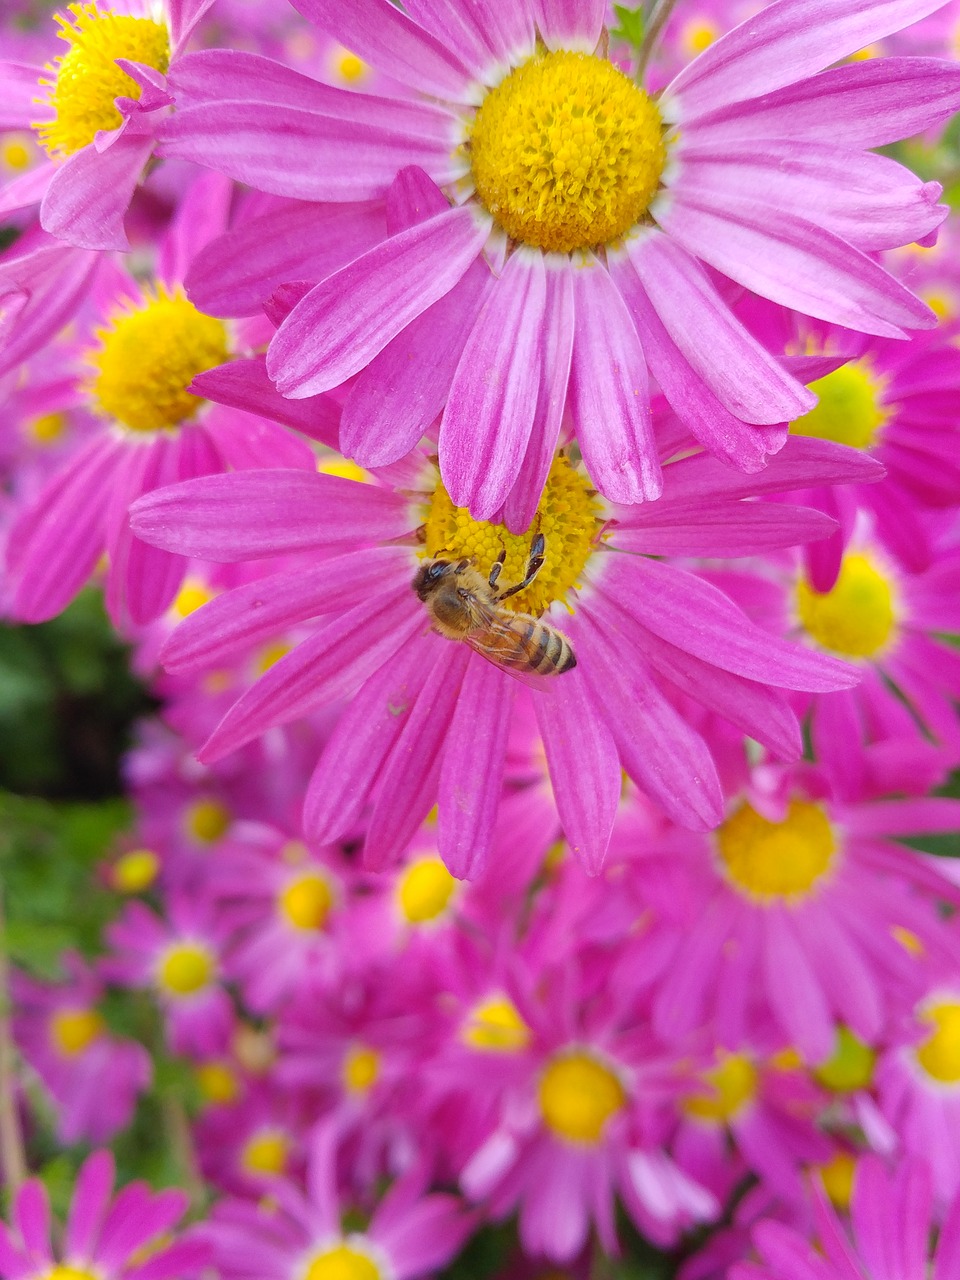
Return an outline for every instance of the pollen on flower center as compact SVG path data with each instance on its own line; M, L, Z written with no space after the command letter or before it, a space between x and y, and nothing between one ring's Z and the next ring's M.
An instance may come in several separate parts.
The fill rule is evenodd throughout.
M197 841L207 844L216 842L225 834L230 824L230 814L222 804L212 799L200 799L190 805L185 816L185 825L188 833Z
M421 924L438 919L448 908L457 886L457 882L438 857L425 857L416 860L404 871L397 885L397 899L400 910L406 921L411 924Z
M471 557L485 577L503 550L506 556L498 585L502 587L521 582L526 572L533 535L539 531L545 539L545 562L531 585L504 602L505 608L539 617L555 600L564 603L568 592L579 585L580 577L597 543L602 527L602 509L588 480L561 453L553 463L533 524L524 534L512 534L502 525L473 519L466 508L455 508L444 487L438 483L424 521L425 557L454 560Z
M960 1001L941 1001L927 1007L922 1014L922 1020L933 1026L932 1032L915 1051L916 1060L929 1076L943 1084L957 1084L960 1080Z
M723 1123L732 1119L755 1097L757 1086L757 1070L749 1058L742 1054L720 1052L718 1066L703 1073L704 1088L683 1101L683 1110L695 1118L710 1122Z
M380 1268L371 1256L365 1251L346 1243L342 1243L319 1254L312 1259L304 1274L304 1280L381 1280L382 1273Z
M286 1135L276 1130L261 1130L253 1135L244 1146L240 1159L241 1166L248 1173L262 1175L280 1175L286 1170L290 1143Z
M46 67L54 79L39 81L55 114L54 120L33 124L42 145L51 157L64 159L91 143L100 130L113 130L122 123L121 113L115 104L117 96L139 100L142 88L117 65L117 58L144 64L165 75L170 62L170 43L166 25L152 19L115 14L92 3L68 5L69 17L55 14L59 37L67 42L68 50Z
M215 964L214 959L208 949L201 944L193 942L174 943L164 954L158 966L157 977L160 986L166 993L175 997L193 995L208 985L213 975Z
M851 362L809 385L818 396L818 403L812 410L792 424L791 433L824 439L862 449L874 444L877 433L889 417L889 411L881 404L885 382L876 376L867 360Z
M342 1079L345 1087L350 1093L361 1094L367 1092L376 1082L380 1075L381 1057L377 1050L361 1045L354 1045L346 1053L342 1067Z
M279 894L278 903L284 918L297 929L307 931L319 931L324 928L333 904L333 893L328 879L319 872L309 872L288 883Z
M94 371L89 389L101 412L133 431L153 431L172 428L193 419L205 401L187 389L195 376L229 360L227 331L222 321L199 312L180 289L170 293L161 285L154 291L144 290L145 303L140 307L127 306L115 313L110 324L96 332L101 345L87 354Z
M541 1076L539 1091L539 1102L544 1122L555 1135L572 1143L594 1145L601 1140L608 1121L622 1109L626 1100L626 1094L622 1083L613 1070L585 1052L565 1051L552 1059Z
M89 1009L65 1009L55 1012L50 1019L49 1028L51 1037L56 1047L63 1056L72 1057L80 1054L103 1035L105 1028L104 1018L97 1011Z
M809 635L823 647L846 657L870 658L887 645L896 623L893 584L864 553L849 553L844 558L836 584L828 593L816 593L803 579L797 584L797 609L800 621Z
M778 823L765 818L747 803L743 803L715 832L716 848L728 878L737 889L762 902L795 901L809 894L831 867L837 848L835 837L829 820L820 805L795 799L790 804L785 818Z
M531 1035L529 1028L511 1000L503 995L491 997L479 1003L472 1009L461 1030L461 1040L470 1047L484 1052L507 1053L518 1052L528 1045Z
M612 63L590 54L560 51L538 54L514 70L483 99L473 122L468 143L474 181L480 201L513 239L548 251L563 252L605 244L621 235L642 218L657 191L666 156L661 117L654 102Z

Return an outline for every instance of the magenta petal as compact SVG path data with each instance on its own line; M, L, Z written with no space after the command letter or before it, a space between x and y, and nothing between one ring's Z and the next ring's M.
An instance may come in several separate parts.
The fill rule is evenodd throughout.
M619 805L621 790L620 760L609 726L586 685L582 671L574 670L559 677L556 687L535 698L534 705L547 759L559 816L571 850L591 875L598 874L603 865Z
M124 218L137 184L153 150L153 138L126 131L102 154L91 145L83 148L68 158L53 175L41 205L40 223L47 232L74 245L91 250L125 250L129 247L124 229Z
M606 269L592 256L573 271L575 330L570 377L569 403L586 468L599 491L612 501L630 503L659 497L663 484L652 429L646 363L633 321Z
M0 264L0 375L7 373L46 345L75 315L79 305L95 285L101 255L42 237L45 242L41 248L29 250L21 257L6 257Z
M756 293L809 315L864 332L902 338L905 329L934 327L936 320L929 308L868 256L829 231L783 209L774 218L761 206L709 195L674 199L670 194L659 201L656 213L659 223L691 253Z
M69 1258L85 1258L94 1256L95 1243L109 1202L115 1172L113 1155L108 1151L96 1151L85 1161L78 1175L66 1228L64 1255Z
M807 437L790 436L782 449L759 474L746 477L737 474L709 456L701 455L682 459L666 469L663 503L695 504L704 501L717 501L723 498L749 498L758 494L784 492L818 485L871 483L882 478L884 471L875 459L862 452L834 442ZM631 511L625 513L631 521L635 514Z
M0 58L0 132L32 129L33 122L50 118L51 108L46 104L42 105L36 101L40 92L39 82L47 77L47 70L43 67Z
M808 76L940 9L946 0L884 0L866 5L862 0L833 0L825 10L822 0L778 0L713 43L678 74L663 93L669 119L687 121L735 101L758 97Z
M515 684L491 664L477 657L467 664L455 709L450 721L442 756L439 787L438 848L445 863L453 875L461 879L475 878L483 872L501 793L506 757L508 732Z
M398 649L366 682L345 707L321 755L307 789L303 819L306 837L320 845L328 844L348 836L359 819L384 761L401 731L430 670L430 644L425 636L415 636L407 645Z
M690 365L732 414L750 423L769 424L790 421L806 413L816 402L815 395L793 379L764 347L740 323L716 291L705 270L678 245L654 227L627 241L628 254L645 292L673 342Z
M834 1027L825 998L806 954L798 941L787 912L783 910L777 910L764 916L764 937L763 954L766 995L780 1024L804 1057L814 1063L824 1061L832 1052L834 1040Z
M364 865L375 870L381 870L397 861L407 849L437 798L437 787L443 751L468 663L479 661L466 646L432 637L433 660L428 675L381 770L363 852ZM475 852L481 861L487 851L481 847Z
M734 503L716 504L692 502L685 508L678 503L661 503L628 510L639 512L635 520L616 529L612 544L620 549L658 556L734 557L794 546L807 541L826 538L836 530L836 522L819 510L776 503Z
M510 257L499 280L494 283L466 343L451 386L440 429L439 460L442 479L455 506L468 508L475 519L488 520L498 511L513 484L526 448L536 408L540 371L539 353L546 292L543 258L539 251L519 248Z
M372 541L388 541L410 531L412 520L404 498L378 488L337 477L290 469L230 473L183 482L140 498L131 509L131 528L143 539L173 552L230 563L295 550L365 545Z
M214 0L166 0L173 49L175 53L184 45L201 19L214 2Z
M57 166L51 162L40 164L6 183L0 190L0 215L24 209L41 202Z
M311 22L383 73L430 96L453 102L469 101L470 76L465 66L437 39L414 22L388 0L352 0L347 7L338 0L296 0L295 7Z
M340 408L335 400L325 394L295 401L282 397L267 375L264 354L247 359L239 359L201 373L192 381L191 390L213 401L290 426L332 448L337 448Z
M459 281L477 257L489 232L490 220L467 207L452 210L414 226L373 249L317 286L298 304L282 324L268 351L267 368L283 394L299 398L336 387L365 366L390 340Z
M363 602L300 644L278 661L232 706L197 756L206 764L222 757L277 724L285 723L339 698L350 697L379 666L423 626L422 611L406 585L381 594L375 603Z
M189 297L200 309L217 316L234 317L255 315L279 285L294 280L319 281L365 252L384 237L385 226L382 200L344 204L305 204L298 202L248 221L219 237L197 255L184 279Z
M49 1258L51 1242L50 1237L50 1211L47 1191L39 1179L29 1178L18 1190L14 1204L13 1217L27 1251L42 1259Z

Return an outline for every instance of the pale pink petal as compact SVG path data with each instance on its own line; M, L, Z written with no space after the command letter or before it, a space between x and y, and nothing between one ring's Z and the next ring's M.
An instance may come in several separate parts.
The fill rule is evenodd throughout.
M881 0L868 4L861 0L832 0L826 9L820 0L778 0L713 43L678 74L664 92L667 119L688 121L734 101L757 97L803 79L943 7L945 0Z
M210 400L287 425L333 448L337 448L340 408L336 401L326 394L295 401L282 397L267 375L264 354L246 359L240 359L204 372L194 379L190 389Z
M364 545L374 541L388 541L410 530L410 518L405 500L385 490L337 477L288 469L211 476L173 485L140 498L131 510L131 526L140 538L176 553L232 563L287 551Z
M773 220L761 206L747 206L746 202L729 202L717 196L687 197L675 200L670 196L657 200L657 221L690 252L758 294L807 314L864 332L902 338L905 329L934 327L936 320L929 308L869 257L825 229L782 209Z
M536 0L537 26L540 34L548 48L555 50L574 50L592 54L598 43L607 13L606 0Z
M41 163L6 183L0 190L0 215L24 209L41 201L56 170L56 166L51 162Z
M822 989L837 1017L865 1042L873 1044L879 1034L884 1015L884 1003L881 991L869 965L860 951L851 941L842 921L837 919L827 906L815 914L798 912L794 918L794 927L818 977Z
M478 657L467 664L442 753L439 788L438 850L451 873L461 879L473 879L484 870L483 854L490 848L494 822L501 794L506 757L508 732L515 684L491 664Z
M290 467L313 471L316 467L316 456L309 444L283 426L252 414L221 406L213 405L204 416L202 430L217 451L220 461L219 465L204 469L208 471Z
M575 328L570 376L569 403L587 472L602 494L613 501L631 503L659 497L663 484L652 429L646 363L631 316L606 270L592 255L573 272Z
M279 330L268 352L267 368L283 394L299 398L330 389L359 371L409 323L455 286L478 255L489 233L490 218L477 216L470 208L459 208L429 219L379 245L317 286L294 309Z
M126 131L106 152L100 153L91 145L76 152L57 168L44 195L40 212L41 225L47 232L76 246L94 250L125 250L129 247L124 227L124 218L137 184L153 150L153 138Z
M696 373L734 416L752 423L771 424L793 420L807 412L817 402L814 395L785 372L784 368L739 322L717 292L705 270L678 245L653 227L627 241L627 250L643 289L673 342Z
M46 345L75 314L79 304L94 286L100 263L100 255L63 244L51 239L42 248L28 253L20 259L5 259L0 266L0 375L8 372Z
M174 55L178 52L185 44L195 28L215 0L166 0L166 4Z
M832 1051L834 1042L834 1027L824 995L806 954L798 941L785 909L768 910L764 918L764 940L763 953L765 994L774 1013L790 1040L808 1061L816 1063L826 1060Z
M49 105L37 103L36 99L41 96L40 80L48 78L48 73L44 67L4 59L0 61L0 132L32 129L33 122L49 119L53 113Z
M207 172L197 176L187 189L160 244L156 272L157 277L171 287L183 284L188 268L198 255L226 230L234 189L229 180L219 174Z
M510 257L499 279L495 282L468 337L451 386L440 429L439 460L442 479L454 505L468 508L475 519L488 520L499 510L513 484L527 446L536 408L540 371L541 328L546 294L543 260L540 252L519 247Z
M736 902L725 894L715 898L698 917L696 928L686 935L673 963L668 969L662 984L654 999L653 1012L653 1026L656 1034L670 1042L683 1039L704 1023L708 1004L707 997L714 983L722 974L723 948L736 929Z

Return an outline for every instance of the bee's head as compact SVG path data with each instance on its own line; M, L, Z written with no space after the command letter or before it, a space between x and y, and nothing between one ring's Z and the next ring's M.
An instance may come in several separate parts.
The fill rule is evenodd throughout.
M456 570L456 566L453 562L441 559L436 559L426 562L418 569L412 584L414 590L421 601L425 601L437 588L445 577Z

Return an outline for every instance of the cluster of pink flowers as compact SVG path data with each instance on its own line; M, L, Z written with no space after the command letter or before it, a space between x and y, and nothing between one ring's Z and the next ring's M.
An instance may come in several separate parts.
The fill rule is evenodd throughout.
M84 1163L63 1234L37 1181L24 1182L0 1242L0 1275L18 1280L404 1280L440 1274L497 1223L512 1223L496 1275L583 1275L640 1236L695 1280L892 1280L960 1275L960 864L920 851L926 838L960 831L960 801L941 794L960 763L960 237L934 176L958 165L947 122L960 108L957 0L659 0L630 11L587 0L88 0L36 22L32 5L3 14L0 72L0 467L1 608L11 624L53 619L92 583L158 705L124 763L136 824L100 867L119 904L96 957L65 954L60 982L14 972L12 1039L65 1144L108 1143L128 1125L154 1071L147 1049L108 1027L107 992L145 992L158 1010L167 1052L188 1063L195 1094L179 1136L210 1199L205 1215L175 1234L188 1197L131 1183L110 1202L114 1166L102 1150Z

